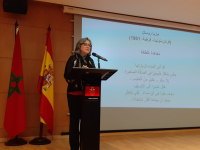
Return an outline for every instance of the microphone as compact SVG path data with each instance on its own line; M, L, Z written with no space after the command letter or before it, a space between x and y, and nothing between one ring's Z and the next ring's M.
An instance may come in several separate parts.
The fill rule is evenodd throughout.
M92 53L92 55L96 57L105 61L107 61L107 59L102 57L99 55L95 53Z

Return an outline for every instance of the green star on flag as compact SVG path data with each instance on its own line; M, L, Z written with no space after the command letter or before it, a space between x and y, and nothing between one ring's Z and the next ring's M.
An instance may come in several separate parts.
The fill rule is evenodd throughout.
M22 95L22 94L18 86L19 81L23 78L23 76L19 76L17 79L11 70L11 75L9 87L8 98L16 91L18 93Z

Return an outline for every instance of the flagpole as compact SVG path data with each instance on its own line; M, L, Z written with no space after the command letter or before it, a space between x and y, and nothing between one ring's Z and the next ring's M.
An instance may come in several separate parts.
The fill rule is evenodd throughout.
M43 123L40 122L40 132L39 137L42 138L43 128Z
M29 144L36 145L44 145L52 143L51 142L51 141L44 137L42 137L43 129L43 124L44 123L40 122L40 128L39 137L35 138L29 142ZM47 30L50 31L51 31L50 24Z
M27 144L27 141L23 140L25 139L20 138L19 139L17 134L15 137L15 138L8 140L10 141L5 142L5 145L8 146L18 146ZM15 28L15 41L16 39L16 32L19 25L18 24L16 19Z
M16 39L16 35L17 27L19 26L17 21L16 19L15 28L15 41Z

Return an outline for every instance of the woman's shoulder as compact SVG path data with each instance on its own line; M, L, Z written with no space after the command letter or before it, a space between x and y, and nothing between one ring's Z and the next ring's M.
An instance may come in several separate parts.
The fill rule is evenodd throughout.
M90 57L92 56L89 56L89 60L92 61L94 60Z
M76 59L76 57L77 56L73 55L69 57L67 61L67 64L75 63L74 62Z
M68 60L75 60L76 59L76 55L71 55Z

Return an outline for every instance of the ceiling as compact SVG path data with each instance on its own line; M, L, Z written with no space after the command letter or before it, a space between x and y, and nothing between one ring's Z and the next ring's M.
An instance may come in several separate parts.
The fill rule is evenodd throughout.
M70 6L101 11L128 15L155 19L164 20L183 23L196 25L200 26L200 0L97 0L45 0L35 0L38 1L46 2Z

